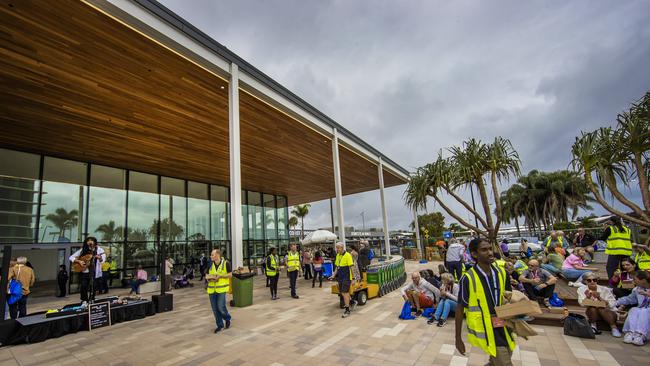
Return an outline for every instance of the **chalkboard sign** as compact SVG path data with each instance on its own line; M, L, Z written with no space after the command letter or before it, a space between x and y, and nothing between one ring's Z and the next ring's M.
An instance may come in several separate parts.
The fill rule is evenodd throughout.
M110 310L110 302L102 302L102 303L89 304L89 330L103 327L111 325Z

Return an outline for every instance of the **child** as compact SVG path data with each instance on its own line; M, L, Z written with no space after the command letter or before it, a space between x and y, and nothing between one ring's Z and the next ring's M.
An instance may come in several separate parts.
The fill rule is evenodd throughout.
M650 335L650 274L645 271L640 271L635 275L634 282L636 286L628 296L621 298L615 303L622 312L626 305L637 305L630 309L623 328L625 335L623 341L629 343L639 346L643 346Z
M58 297L65 297L66 295L67 284L68 278L68 273L65 265L60 265L59 267L59 271L57 275L57 280L59 289L59 293Z

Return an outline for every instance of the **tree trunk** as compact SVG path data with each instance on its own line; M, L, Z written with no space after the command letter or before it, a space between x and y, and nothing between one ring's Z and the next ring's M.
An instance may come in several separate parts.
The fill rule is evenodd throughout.
M304 217L301 217L301 240L305 239L304 238Z
M518 236L521 237L521 233L519 224L518 219L515 215L515 222L517 230Z

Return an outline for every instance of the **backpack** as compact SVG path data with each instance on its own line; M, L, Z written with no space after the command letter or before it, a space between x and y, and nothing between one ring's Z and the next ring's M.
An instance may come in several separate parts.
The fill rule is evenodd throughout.
M22 284L21 284L16 278L12 279L9 285L7 304L12 305L18 302L22 297L23 296L22 291ZM18 274L15 276L18 277L20 272L20 266L18 269Z
M368 255L368 259L371 260L374 258L374 251L371 249L370 248Z

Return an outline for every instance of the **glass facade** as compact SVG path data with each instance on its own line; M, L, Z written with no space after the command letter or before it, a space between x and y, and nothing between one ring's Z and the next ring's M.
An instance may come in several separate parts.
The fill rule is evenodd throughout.
M0 243L15 244L40 244L77 249L79 242L86 236L96 236L110 257L116 261L120 279L141 264L151 275L157 272L159 242L167 244L167 251L180 267L198 260L202 252L208 254L212 248L220 248L227 258L231 258L230 237L230 208L228 187L67 160L4 149L0 149ZM287 197L242 190L242 210L245 265L256 265L270 247L279 247L281 255L286 253L288 244L287 209ZM119 280L113 283L116 287L121 284Z

